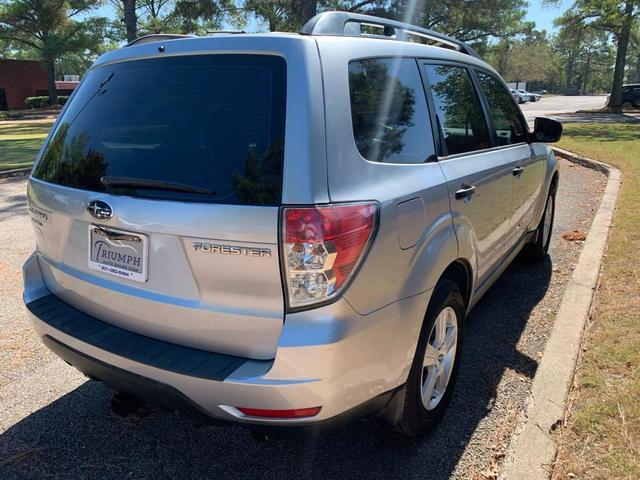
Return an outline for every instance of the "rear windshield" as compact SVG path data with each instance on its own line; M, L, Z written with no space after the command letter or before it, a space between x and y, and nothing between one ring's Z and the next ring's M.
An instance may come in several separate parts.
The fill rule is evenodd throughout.
M118 63L94 69L85 78L62 117L34 172L35 178L65 186L93 191L156 199L247 205L279 205L281 196L286 96L286 68L284 59L276 56L219 54L148 59Z

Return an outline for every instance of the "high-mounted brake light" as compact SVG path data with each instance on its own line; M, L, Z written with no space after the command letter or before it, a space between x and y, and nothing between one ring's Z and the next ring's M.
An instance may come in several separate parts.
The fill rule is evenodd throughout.
M343 204L324 206L285 208L283 213L285 273L290 307L296 308L322 302L335 297L346 284L364 255L372 237L377 217L377 203L365 203Z

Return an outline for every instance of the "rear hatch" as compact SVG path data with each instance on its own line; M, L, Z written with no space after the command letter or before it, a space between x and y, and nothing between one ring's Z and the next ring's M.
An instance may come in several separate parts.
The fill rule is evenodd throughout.
M278 256L278 211L281 202L286 100L286 64L278 55L212 54L208 55L182 55L117 62L97 67L89 72L62 115L34 171L29 187L29 198L46 285L63 300L104 321L141 334L197 348L261 359L273 358L285 314Z

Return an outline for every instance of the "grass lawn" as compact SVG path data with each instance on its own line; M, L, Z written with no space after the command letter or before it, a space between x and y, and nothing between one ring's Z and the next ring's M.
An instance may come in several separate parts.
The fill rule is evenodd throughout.
M566 124L561 147L616 166L621 170L623 181L619 195L599 290L596 295L592 316L584 338L583 347L570 400L570 408L567 425L563 431L553 479L570 479L569 472L581 479L640 479L640 156L640 124Z
M50 119L54 119L60 111L60 106L55 107L49 107L42 109L11 110L5 111L0 111L0 121L5 120L9 121L16 120Z
M0 122L0 171L32 166L41 145L54 121L45 123L7 122Z

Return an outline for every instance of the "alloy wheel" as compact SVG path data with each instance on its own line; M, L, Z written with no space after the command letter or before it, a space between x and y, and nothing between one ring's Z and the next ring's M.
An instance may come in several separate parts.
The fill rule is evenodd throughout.
M458 320L455 310L450 307L446 307L437 316L430 334L424 356L421 383L421 391L422 403L426 410L433 410L438 406L444 395L452 373L456 355L458 332Z

